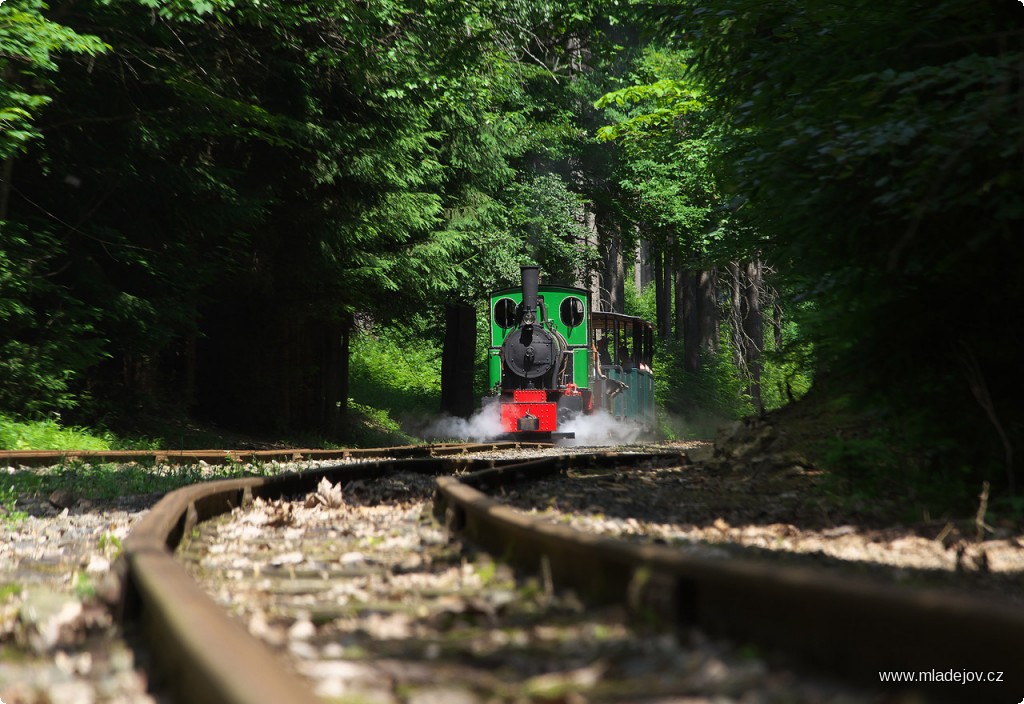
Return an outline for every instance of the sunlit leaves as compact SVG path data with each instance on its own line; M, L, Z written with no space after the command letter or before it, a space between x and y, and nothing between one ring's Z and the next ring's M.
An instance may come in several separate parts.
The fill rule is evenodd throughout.
M0 160L25 148L28 143L39 135L34 119L39 110L52 99L45 91L57 67L55 57L61 52L95 55L104 51L109 47L96 37L79 33L47 19L44 14L48 7L39 0L0 3Z
M706 87L712 116L725 127L726 150L716 166L744 201L746 215L757 222L791 282L817 303L812 321L821 363L835 385L925 417L935 431L992 437L992 418L1004 417L1021 427L1016 396L1000 390L1005 380L1019 376L1016 350L1006 343L1005 325L1024 303L1019 271L1024 264L1015 234L1024 226L1019 194L1024 190L1024 119L1021 76L1024 69L1024 12L1012 3L959 0L836 3L824 2L722 0L712 3L683 1L661 6L650 14L665 32L685 41L695 54L694 74ZM979 374L968 379L963 362L966 347ZM979 384L991 390L991 396L978 395Z
M623 163L620 184L631 197L630 208L645 238L696 263L722 257L722 252L714 252L716 244L721 245L721 220L724 209L712 165L712 157L719 147L709 116L708 101L700 84L685 74L690 54L678 51L664 51L649 47L638 63L636 81L647 80L604 95L596 103L613 122L598 129L597 138L618 143Z

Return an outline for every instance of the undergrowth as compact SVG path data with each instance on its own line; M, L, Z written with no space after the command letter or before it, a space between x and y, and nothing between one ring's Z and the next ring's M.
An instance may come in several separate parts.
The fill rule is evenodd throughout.
M18 495L14 485L12 484L0 489L0 522L10 525L19 523L27 517L26 513L17 509Z
M989 492L985 520L990 523L999 519L1018 520L1024 517L1024 499L1010 493L999 468L982 466L968 449L958 447L953 440L925 442L915 419L906 415L852 404L847 397L810 400L786 408L776 419L791 441L826 472L821 489L840 505L869 508L883 503L897 505L904 520L911 522L952 519L973 519L980 505L980 495L987 483Z
M111 449L116 442L114 436L108 433L98 433L79 427L63 427L56 418L34 421L21 421L0 414L0 450L86 450L99 451Z
M378 326L371 332L362 332L352 339L350 364L350 407L368 432L389 434L402 432L402 428L421 424L423 419L435 417L440 410L441 345L413 331L387 328Z
M359 447L383 447L395 445L403 445L416 444L420 440L405 433L400 426L389 414L387 410L376 408L369 405L359 403L350 398L348 405L348 419L345 436L346 444Z
M106 430L91 429L79 426L68 426L62 425L58 416L37 420L22 420L6 415L0 414L0 450L65 450L98 451L128 449L157 449L160 442L146 438L128 438L120 437Z
M655 391L660 414L659 422L661 433L671 439L681 438L690 439L713 437L717 428L724 423L755 414L758 410L748 392L748 383L732 360L732 345L727 325L722 323L718 352L702 351L698 372L685 371L683 343L679 340L658 340L654 363L656 384ZM797 323L790 320L783 325L778 343L771 325L766 324L761 363L760 390L762 407L767 411L780 408L805 395L811 387L812 349L809 344L801 342ZM656 319L655 286L650 286L638 294L631 278L627 278L625 290L625 312L651 321Z

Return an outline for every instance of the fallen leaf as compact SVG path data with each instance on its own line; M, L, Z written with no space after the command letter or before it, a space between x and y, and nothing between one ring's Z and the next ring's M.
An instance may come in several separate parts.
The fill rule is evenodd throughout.
M318 505L322 505L328 508L337 508L343 505L343 500L342 487L340 482L334 485L326 478L322 478L315 493L308 495L304 504L308 509Z

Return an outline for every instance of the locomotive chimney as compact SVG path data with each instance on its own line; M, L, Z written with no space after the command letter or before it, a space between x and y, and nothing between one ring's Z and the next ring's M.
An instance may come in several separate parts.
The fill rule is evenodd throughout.
M521 273L523 300L523 324L532 324L536 322L536 312L537 304L540 266L521 266Z

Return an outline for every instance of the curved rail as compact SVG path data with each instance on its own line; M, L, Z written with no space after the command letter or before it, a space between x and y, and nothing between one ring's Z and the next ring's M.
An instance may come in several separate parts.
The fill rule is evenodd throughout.
M540 461L458 477L439 477L435 511L451 529L524 569L549 575L556 587L571 588L591 602L623 602L643 617L681 628L698 626L707 632L782 650L811 665L876 685L880 671L1001 673L1003 686L971 686L969 701L1014 702L1024 691L1024 672L1019 668L1024 647L1024 611L977 598L930 589L911 589L802 568L740 560L716 560L685 554L671 548L594 536L509 508L473 487L501 485L551 474L551 464ZM920 686L942 699L962 700L968 693L950 681Z
M627 602L638 614L678 628L700 626L704 631L790 652L809 664L868 681L880 671L1003 671L1005 684L1020 684L1019 658L1024 649L1024 612L975 598L931 590L913 590L806 569L738 560L713 560L680 553L671 548L598 537L516 511L490 498L479 490L550 475L574 467L629 463L622 455L601 454L555 456L534 460L485 460L466 456L392 460L333 466L287 475L219 481L192 486L167 494L131 533L118 567L123 578L122 602L125 619L139 624L165 682L181 701L250 704L317 701L306 683L285 669L281 661L202 592L171 552L197 523L260 497L271 499L311 492L322 478L342 483L398 470L437 474L472 473L438 477L435 510L447 526L514 564L549 575L555 586L570 588L594 602ZM1009 701L1020 694L1001 687L971 687L970 701ZM933 691L940 697L962 698L967 692L945 682ZM666 455L632 455L633 460L649 461Z
M115 568L120 579L120 607L122 620L138 627L150 648L155 667L167 688L181 701L216 704L301 704L318 701L304 682L284 668L279 659L217 605L200 589L172 552L196 524L250 502L256 497L271 499L313 491L323 477L334 483L369 478L397 469L434 474L494 467L522 460L486 460L463 455L461 449L456 456L416 458L338 465L276 476L213 481L187 487L168 493L141 519L124 542L124 550ZM498 443L498 449L523 446L516 443Z

